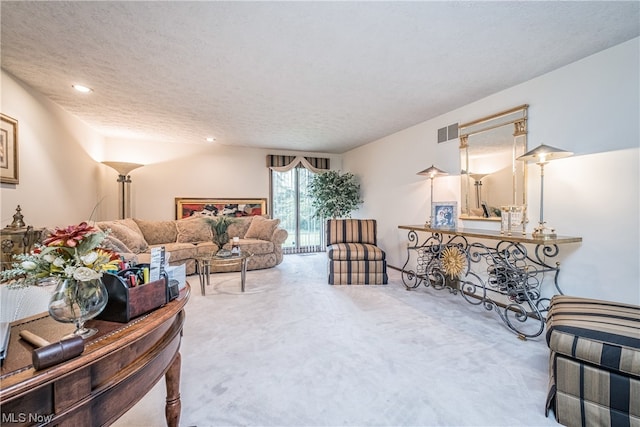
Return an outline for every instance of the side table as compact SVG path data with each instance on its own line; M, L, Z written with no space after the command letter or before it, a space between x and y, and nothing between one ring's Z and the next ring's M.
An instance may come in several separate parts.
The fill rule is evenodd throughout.
M546 277L552 280L557 292L562 294L558 281L561 263L552 261L560 253L559 245L582 242L582 237L561 236L551 239L541 239L525 234L504 235L497 231L466 229L435 229L422 225L402 225L397 228L408 230L407 259L402 269L402 280L407 290L418 288L420 284L437 290L448 289L450 293L461 296L470 304L483 307L488 311L495 310L506 326L522 339L539 336L543 331L550 298L542 296L542 288ZM421 243L418 233L427 233Z
M18 334L23 330L29 330L51 342L55 342L74 328L55 321L46 312L12 322L7 356L0 370L0 417L2 425L77 426L100 426L111 425L145 395L164 375L167 393L165 412L167 425L171 427L179 425L181 406L180 391L181 358L180 351L181 339L185 317L184 308L190 296L190 287L187 283L176 299L157 309L138 317L127 324L93 319L88 321L87 326L98 328L98 333L86 341L83 353L75 358L42 370L35 370L32 364L32 346L24 342Z
M241 282L241 291L245 292L245 284L247 260L254 254L247 252L243 252L239 255L236 255L225 257L218 256L215 254L200 256L196 258L201 290L201 295L205 296L205 286L210 286L210 275L212 266L219 267L236 266L240 266Z

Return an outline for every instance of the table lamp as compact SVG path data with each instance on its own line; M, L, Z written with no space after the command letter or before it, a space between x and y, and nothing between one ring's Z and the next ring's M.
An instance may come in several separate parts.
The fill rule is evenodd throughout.
M527 161L525 162L534 161L539 165L541 170L540 199L540 212L539 223L532 233L532 237L544 239L553 239L557 237L555 229L549 228L545 225L544 216L544 167L549 161L564 158L572 155L574 153L557 148L545 145L541 145L519 157L516 160Z
M437 168L433 165L428 168L424 170L417 173L417 175L428 176L430 180L430 202L433 203L433 179L437 177L442 176L448 175L448 173L442 170ZM425 225L430 228L433 223L433 218L432 209L430 209L430 216L429 220L428 220Z

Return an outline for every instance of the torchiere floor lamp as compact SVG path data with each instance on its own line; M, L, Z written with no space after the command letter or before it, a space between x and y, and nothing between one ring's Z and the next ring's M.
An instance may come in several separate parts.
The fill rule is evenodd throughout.
M131 171L144 165L135 163L121 162L112 162L106 161L102 163L110 167L119 173L117 180L120 186L119 193L119 218L124 219L130 217L131 215L130 185L132 181L129 175Z
M482 199L482 179L490 174L486 173L483 174L479 173L470 173L469 175L473 180L474 178L474 183L476 190L476 208L480 208L481 207Z

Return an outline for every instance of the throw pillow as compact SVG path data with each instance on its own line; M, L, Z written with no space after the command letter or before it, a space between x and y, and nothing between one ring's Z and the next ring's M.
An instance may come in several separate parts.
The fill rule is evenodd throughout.
M110 230L114 237L118 239L133 253L137 254L145 251L149 247L142 233L136 223L130 219L123 219L125 220L109 221L104 221L95 224L102 230Z
M250 238L264 240L270 240L273 233L281 221L278 219L267 219L261 216L254 216L254 217L245 235L245 238L250 239Z
M149 245L156 245L176 242L177 234L176 222L172 220L160 221L153 221L134 219L134 220L140 229L145 239Z
M102 246L106 248L114 251L119 254L128 253L133 253L129 248L127 248L125 244L111 233L107 235L107 236L103 242Z
M246 217L240 217L234 218L234 222L230 224L227 230L229 237L231 238L235 237L244 238L247 231L253 219L253 216L248 216Z
M212 240L212 234L210 226L206 222L204 217L190 217L186 219L176 220L177 233L178 232L176 241L179 243L194 243Z

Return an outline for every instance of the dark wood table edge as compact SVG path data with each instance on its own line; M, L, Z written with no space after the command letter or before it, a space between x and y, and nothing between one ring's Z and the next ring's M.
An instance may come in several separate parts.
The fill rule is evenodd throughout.
M32 364L10 373L4 373L0 379L0 406L7 402L20 398L34 388L45 386L52 383L58 379L72 374L86 365L108 357L112 352L134 343L144 338L147 332L163 326L166 322L173 321L171 328L178 339L174 356L159 376L151 381L154 387L164 375L167 393L165 412L168 426L177 426L179 422L181 406L180 395L180 381L181 365L180 344L185 317L184 308L190 296L190 287L187 283L178 298L155 310L139 317L107 334L86 341L83 354L71 360L40 371L34 371ZM119 418L143 398L145 394L141 394L137 398L132 400L117 413L110 417L110 424ZM12 327L26 324L48 316L45 312L12 323ZM63 412L55 417L56 423L64 419L67 414ZM98 390L95 394L101 394L103 390ZM145 327L136 327L142 323ZM151 355L149 360L154 361Z

